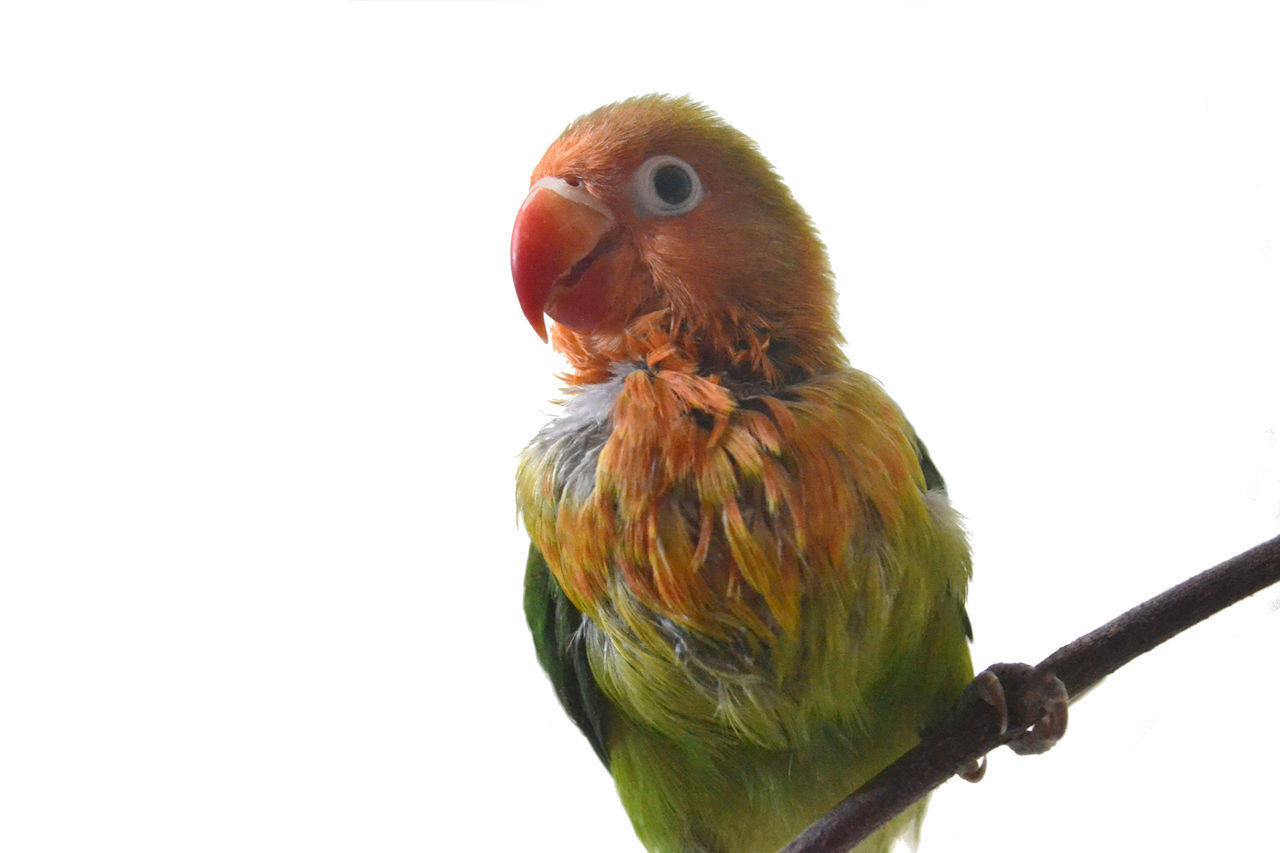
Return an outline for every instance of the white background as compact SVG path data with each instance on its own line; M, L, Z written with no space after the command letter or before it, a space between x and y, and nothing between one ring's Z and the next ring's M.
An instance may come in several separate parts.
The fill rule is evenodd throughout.
M851 358L886 383L925 437L971 527L978 571L971 596L976 662L1035 659L1161 589L1280 531L1280 15L1261 3L872 3L843 14L795 3L766 6L313 2L8 4L0 16L0 849L7 851L423 851L427 850L636 851L608 777L562 713L535 662L519 605L525 540L514 519L512 477L519 448L554 408L556 358L525 325L509 285L507 235L536 159L570 119L607 101L652 90L696 95L756 139L821 227L832 253ZM1279 590L1272 588L1127 667L1074 708L1069 737L1046 758L997 754L981 786L950 782L936 795L922 850L1262 850L1274 843Z

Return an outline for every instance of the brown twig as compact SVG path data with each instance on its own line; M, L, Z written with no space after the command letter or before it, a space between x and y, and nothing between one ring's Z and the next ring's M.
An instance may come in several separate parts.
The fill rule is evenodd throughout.
M1033 701L1027 701L1030 686L1054 675L1063 682L1070 697L1076 697L1125 664L1182 631L1234 603L1280 580L1280 535L1183 582L1061 648L1035 667L1017 664L993 666L1005 689L1009 707L1009 730L1001 732L997 712L971 685L948 718L910 751L841 802L792 841L779 853L844 853L897 814L991 750L1017 737L1039 718L1043 710Z

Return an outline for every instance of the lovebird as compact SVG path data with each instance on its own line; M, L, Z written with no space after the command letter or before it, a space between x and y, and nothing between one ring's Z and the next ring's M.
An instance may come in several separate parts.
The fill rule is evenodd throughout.
M907 749L951 707L973 676L965 601L972 565L965 533L924 444L877 381L848 364L837 323L832 271L814 225L752 140L691 98L649 95L605 106L575 120L541 157L513 227L511 258L517 302L536 333L554 345L568 362L562 406L524 449L517 471L517 508L531 540L523 603L537 655L565 709L612 775L620 799L644 848L663 853L752 853L776 850ZM898 837L918 834L921 801L857 847L858 853L886 851Z

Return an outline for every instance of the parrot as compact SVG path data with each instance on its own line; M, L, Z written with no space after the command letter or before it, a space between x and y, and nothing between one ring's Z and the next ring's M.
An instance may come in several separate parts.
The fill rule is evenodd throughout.
M689 96L654 94L608 104L573 121L538 161L511 233L511 265L517 300L528 323L565 358L564 399L520 455L516 476L518 514L531 541L524 577L524 609L538 659L565 710L608 770L638 839L648 851L708 853L775 851L916 743L948 711L973 677L966 598L972 567L967 535L924 444L879 382L849 364L837 322L833 273L816 227L753 141ZM914 844L926 805L921 800L858 845L857 853L882 853L902 838Z

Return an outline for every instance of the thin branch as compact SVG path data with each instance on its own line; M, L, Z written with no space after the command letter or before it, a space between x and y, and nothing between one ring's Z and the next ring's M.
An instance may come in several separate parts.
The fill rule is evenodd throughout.
M995 748L1010 741L1037 721L1044 711L1034 699L1035 686L1056 675L1074 699L1120 667L1187 628L1280 580L1280 535L1183 582L1061 648L1035 667L1018 664L1001 664L993 667L1005 690L1009 706L1009 727L1002 733L998 713L971 684L949 717L911 750L840 803L793 840L779 853L844 853L898 813Z

